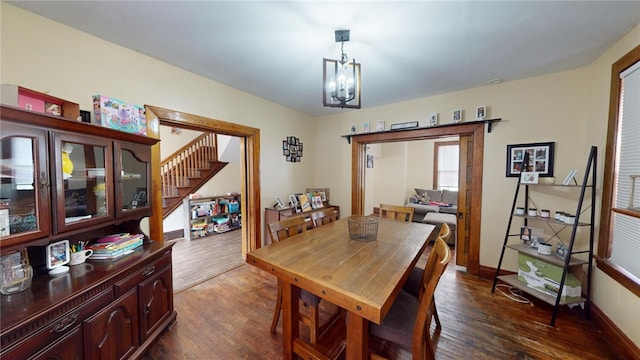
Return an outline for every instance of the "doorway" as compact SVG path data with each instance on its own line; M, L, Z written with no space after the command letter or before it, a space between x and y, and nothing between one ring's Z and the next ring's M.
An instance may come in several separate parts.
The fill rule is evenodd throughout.
M350 140L352 144L352 214L364 214L365 189L366 149L369 144L433 139L454 136L460 136L460 170L461 184L458 208L458 243L456 247L456 258L466 259L467 272L474 274L479 274L479 252L482 190L483 156L484 132L485 126L484 122L478 122L409 130L363 134L350 136Z
M241 216L243 220L242 233L242 255L245 259L246 253L259 247L261 242L260 223L260 175L259 171L260 137L259 129L218 120L162 108L146 105L146 110L148 126L148 136L159 138L159 124L184 128L199 131L211 132L238 137L240 145L241 179ZM162 206L161 175L159 171L154 171L151 177L153 200L152 205L154 214L150 219L150 226L151 238L161 239L163 234L162 215ZM160 169L160 144L152 146L152 169Z

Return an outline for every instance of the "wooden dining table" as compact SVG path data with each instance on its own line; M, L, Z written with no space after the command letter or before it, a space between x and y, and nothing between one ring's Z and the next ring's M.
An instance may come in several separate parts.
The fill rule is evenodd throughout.
M304 358L323 358L322 354L313 346L299 338L299 291L304 289L346 310L346 359L368 359L369 322L380 324L425 248L434 229L434 225L419 223L398 221L381 218L378 226L377 239L373 241L350 240L347 217L248 253L246 262L273 274L283 281L283 359L292 359L296 353Z

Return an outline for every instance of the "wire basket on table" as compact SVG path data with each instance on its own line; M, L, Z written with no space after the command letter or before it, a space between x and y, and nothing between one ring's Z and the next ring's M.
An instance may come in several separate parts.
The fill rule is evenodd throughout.
M375 241L377 238L379 219L378 217L368 216L352 216L348 218L349 233L351 240L366 242L371 241Z

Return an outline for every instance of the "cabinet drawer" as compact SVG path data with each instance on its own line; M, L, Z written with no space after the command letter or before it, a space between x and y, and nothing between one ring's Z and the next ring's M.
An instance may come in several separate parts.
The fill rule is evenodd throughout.
M78 325L64 337L28 360L43 360L58 359L79 360L83 359L83 347L81 327Z
M141 282L150 277L165 267L171 265L171 257L170 252L168 252L160 258L146 265L127 278L115 284L115 294L116 298L120 296L135 287Z
M2 353L2 359L23 359L42 349L61 338L66 336L84 320L106 306L113 301L113 292L110 290L106 290L92 298L86 303L58 318L47 326L43 327L41 330L26 338L18 345L6 353Z

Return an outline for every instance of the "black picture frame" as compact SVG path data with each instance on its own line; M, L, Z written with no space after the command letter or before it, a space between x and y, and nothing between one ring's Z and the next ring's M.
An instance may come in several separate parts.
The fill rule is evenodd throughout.
M147 189L143 187L141 188L137 188L131 202L131 209L134 209L138 207L142 207L147 206Z
M542 142L538 143L519 144L507 145L506 161L506 177L519 177L522 172L537 172L540 177L554 177L554 154L555 142ZM528 160L528 164L524 163Z

